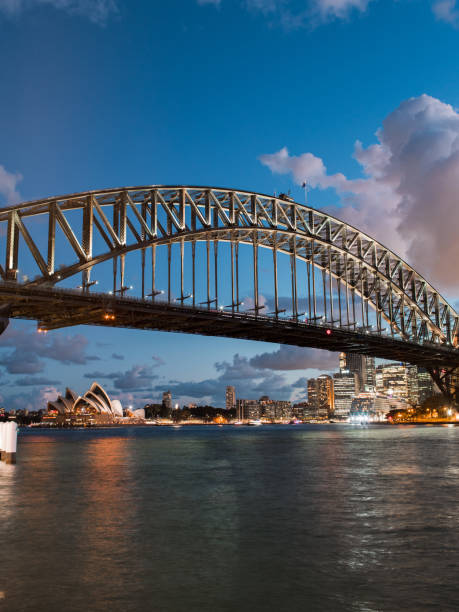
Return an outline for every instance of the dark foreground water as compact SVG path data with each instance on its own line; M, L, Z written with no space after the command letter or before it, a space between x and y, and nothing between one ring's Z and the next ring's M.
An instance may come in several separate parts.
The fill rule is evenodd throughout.
M17 466L0 466L0 610L42 612L105 611L381 611L459 610L459 427L373 427L362 429L346 426L303 426L143 428L84 431L21 431Z

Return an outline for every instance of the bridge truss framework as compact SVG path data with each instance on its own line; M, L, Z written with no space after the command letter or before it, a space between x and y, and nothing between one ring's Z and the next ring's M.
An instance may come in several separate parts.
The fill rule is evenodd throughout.
M43 330L79 324L101 324L267 340L282 343L370 354L426 366L444 393L451 393L451 377L459 362L458 338L459 317L445 299L418 273L394 253L359 230L331 216L283 197L276 197L244 191L206 187L152 185L81 193L30 202L0 210L0 242L5 264L0 266L0 300L5 316L37 319ZM273 295L270 313L260 294L259 249L271 250ZM240 249L249 247L251 251L252 309L243 308L240 290ZM290 266L290 315L286 318L279 290L279 258L287 255ZM127 256L139 251L141 287L139 300L129 299ZM110 293L95 293L95 281L90 277L97 265L113 261ZM221 304L222 283L218 251L224 243L229 249L225 283L230 289L228 298ZM158 248L166 248L167 285L164 294L157 286ZM82 279L77 291L62 286L79 273ZM21 259L36 273L21 277L19 271ZM199 300L199 273L204 269L204 296ZM187 291L186 267L191 256L191 289ZM179 249L178 267L173 268L172 248ZM204 244L204 262L200 262L197 244ZM300 309L299 289L304 295Z

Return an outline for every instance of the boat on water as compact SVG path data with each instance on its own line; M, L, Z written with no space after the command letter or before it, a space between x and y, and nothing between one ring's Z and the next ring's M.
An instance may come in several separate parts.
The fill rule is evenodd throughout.
M239 421L235 421L233 424L233 425L238 426L243 425L243 422L238 420Z
M251 420L246 424L249 426L258 426L262 425L262 421L258 419L254 419L256 420Z

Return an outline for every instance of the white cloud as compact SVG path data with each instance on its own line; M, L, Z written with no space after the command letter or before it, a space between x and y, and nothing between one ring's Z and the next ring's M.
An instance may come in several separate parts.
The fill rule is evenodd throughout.
M14 204L19 202L20 198L19 192L17 190L17 184L22 180L22 176L18 173L14 174L7 171L4 166L0 165L0 195L1 196L0 203L3 199L6 205Z
M327 21L331 19L346 19L352 11L357 11L364 12L372 0L313 0L312 5L313 11L319 16L322 21Z
M288 29L294 29L306 26L312 27L335 20L346 20L353 14L364 13L374 0L303 0L303 2L296 2L292 0L240 0L241 4L254 12L259 12L266 16L276 17L278 23ZM446 22L459 28L459 8L456 0L432 0L432 10L437 20ZM198 5L209 5L220 6L223 0L197 0ZM4 0L8 3L14 4L20 0Z
M459 223L459 113L450 105L425 94L418 97L408 99L386 117L381 128L376 132L377 142L366 148L358 140L355 144L354 156L361 166L364 177L352 180L340 173L329 174L323 160L311 153L291 157L286 147L276 153L261 156L260 160L275 173L291 173L298 184L306 180L315 188L324 189L333 188L340 197L340 207L329 208L330 212L366 232L404 257L435 286L449 290L452 295L459 294L459 280L457 276L457 267L459 260L459 242L457 234Z
M41 6L47 5L59 10L64 10L70 14L84 16L94 23L101 25L105 23L110 16L118 12L118 6L116 0L0 0L0 11L8 15L13 16L18 14L25 10Z
M438 20L447 22L457 27L459 26L459 10L456 3L456 0L435 0L432 6L433 13Z
M296 3L292 0L240 0L241 4L251 11L261 13L267 16L275 16L284 27L289 28L296 28L306 26L312 26L332 20L337 19L347 19L352 12L364 12L369 4L372 0L304 0L303 3ZM217 6L221 5L221 0L197 0L198 4L213 4Z

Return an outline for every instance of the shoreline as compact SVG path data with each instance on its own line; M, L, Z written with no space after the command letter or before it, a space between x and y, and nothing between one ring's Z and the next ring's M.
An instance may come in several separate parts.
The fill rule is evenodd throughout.
M175 423L137 423L117 423L98 425L76 426L59 426L44 424L22 425L17 424L19 429L44 430L53 430L110 429L128 427L140 427L144 428L163 427L173 428L211 426L216 427L257 428L247 423L238 424L232 423L208 423L204 422L196 423L181 422ZM435 420L437 421L401 422L370 422L365 424L345 422L312 422L290 423L262 423L261 426L280 426L284 427L288 426L295 427L306 425L315 426L323 425L353 426L351 427L365 428L369 426L385 426L389 427L400 426L459 426L459 421Z

